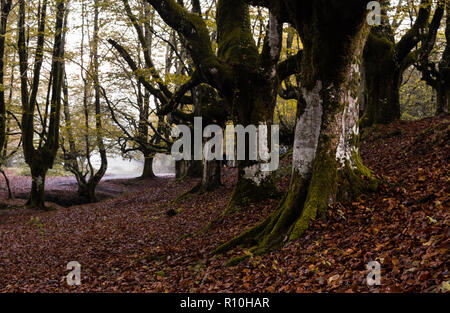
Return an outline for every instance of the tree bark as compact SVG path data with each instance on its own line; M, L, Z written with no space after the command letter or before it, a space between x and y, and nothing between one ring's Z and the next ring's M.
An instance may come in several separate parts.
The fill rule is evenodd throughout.
M364 51L363 64L364 75L363 79L365 93L362 102L364 110L360 127L366 127L376 124L387 124L400 119L400 107L399 92L401 85L404 71L417 60L418 56L413 50L425 35L426 30L429 26L429 19L431 11L432 2L429 0L421 0L421 4L414 24L398 42L395 41L394 31L388 20L387 6L389 5L389 1L382 1L382 24L372 28Z
M295 239L302 235L312 220L324 215L329 205L338 200L352 198L371 187L376 188L376 182L372 180L370 171L361 164L358 151L358 100L360 84L360 68L363 48L368 32L368 27L364 20L365 16L365 5L359 1L351 1L348 6L336 1L327 2L331 15L323 14L322 1L312 1L311 7L298 5L299 13L290 19L300 33L304 46L304 53L302 63L302 97L299 102L293 157L292 176L289 190L274 213L263 222L217 248L213 253L222 253L235 246L244 243L258 243L250 250L254 253L262 253L280 244L285 239ZM346 13L350 6L353 10L350 15ZM231 261L232 264L243 259L239 258ZM326 25L334 25L332 30Z
M145 156L143 171L141 177L142 178L155 178L156 176L153 171L153 157L149 157Z
M6 138L6 111L5 92L4 79L5 57L5 47L6 49L5 41L8 19L9 14L11 10L12 2L11 0L1 0L0 23L0 155L3 155L3 150L5 146Z
M252 36L249 18L249 6L240 0L219 1L217 12L218 40L219 48L218 54L219 58L224 60L234 68L233 74L235 78L231 87L221 90L235 115L233 119L243 126L265 124L268 128L267 139L270 144L270 127L273 121L273 114L276 103L279 80L277 74L276 66L280 57L282 36L281 24L275 15L271 14L269 20L268 32L266 36L262 53L259 53ZM262 170L263 162L249 160L247 150L246 159L238 162L238 180L229 203L226 213L231 212L236 208L246 206L251 202L274 197L279 194L272 173ZM247 137L245 145L248 151L250 145Z
M27 206L32 208L45 209L44 201L45 195L44 196L45 177L47 172L53 165L59 145L60 114L61 108L61 95L63 76L63 63L64 53L63 26L65 11L65 4L64 0L58 0L56 3L56 16L55 31L52 60L51 77L52 83L51 90L50 113L49 123L46 131L47 135L44 145L35 149L33 141L35 131L34 126L34 118L35 108L38 104L36 100L39 89L40 72L43 61L44 52L43 48L45 39L46 9L48 1L44 0L41 10L39 20L37 46L35 54L35 59L31 91L29 94L28 85L28 53L26 45L25 22L25 0L19 0L19 6L18 31L18 46L20 63L21 83L21 97L23 113L22 118L23 150L25 159L31 170L32 178L32 187Z
M277 94L278 86L277 65L281 50L282 34L282 28L275 15L271 15L268 34L265 39L262 52L259 52L252 34L249 13L249 4L242 0L218 0L217 5L217 35L218 49L217 56L212 47L211 38L204 22L198 14L188 12L174 0L157 1L153 0L147 0L158 12L162 19L184 37L187 42L186 46L196 66L200 80L217 89L232 114L229 118L242 125L266 123L270 127ZM267 198L276 193L274 181L270 176L262 173L253 162L240 162L238 182L230 202L230 207L237 206L255 199ZM249 188L253 192L246 192Z
M436 90L437 94L437 106L436 115L445 115L449 113L450 105L450 77L447 77L447 80L442 83Z
M46 208L45 203L45 180L47 169L38 164L31 168L32 185L30 195L25 205L30 208L35 208L44 209Z
M201 182L200 192L209 192L214 190L221 186L221 161L214 160L212 161L208 161L204 160L203 163L202 179Z
M363 81L365 92L363 101L364 105L364 113L361 126L369 126L375 124L388 124L400 118L400 107L399 92L402 80L402 75L404 70L397 65L394 60L394 54L393 43L386 38L378 36L373 29L366 43L363 61L364 75Z

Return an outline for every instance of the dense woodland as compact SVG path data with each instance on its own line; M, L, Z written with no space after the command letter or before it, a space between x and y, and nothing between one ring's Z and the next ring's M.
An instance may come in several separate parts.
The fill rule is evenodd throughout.
M250 291L273 292L349 291L449 291L447 262L449 189L448 185L450 74L450 0L380 0L380 16L363 0L1 0L0 49L0 167L3 177L0 207L0 291L185 291ZM175 177L160 177L154 172L157 156L169 155L177 138L171 133L174 125L186 125L194 130L194 119L201 117L206 125L280 125L280 144L287 149L280 156L280 168L272 172L264 171L265 161L246 156L236 163L217 160L176 160L174 167ZM107 180L108 161L116 157L142 161L142 172L133 179ZM373 260L381 261L385 283L380 288L364 285L366 263ZM79 261L85 271L82 286L68 287L63 279L68 261Z

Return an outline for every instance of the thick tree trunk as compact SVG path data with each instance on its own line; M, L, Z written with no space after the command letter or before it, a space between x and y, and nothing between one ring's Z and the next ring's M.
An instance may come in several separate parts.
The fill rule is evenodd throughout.
M450 103L450 84L440 84L436 90L437 96L437 106L436 115L444 115L449 113Z
M331 16L321 14L319 2L315 2L314 8L315 14L311 14L297 26L304 43L304 54L302 62L302 72L303 96L299 103L293 158L292 173L290 188L276 211L263 222L217 248L213 253L221 253L237 245L244 243L258 243L252 249L252 253L262 253L282 242L283 238L294 239L302 235L312 220L326 212L329 204L341 199L349 199L376 185L371 179L371 172L361 164L358 152L358 97L360 93L360 67L364 43L367 36L367 25L363 22L365 7L361 4L355 5L351 16L337 12ZM339 25L332 31L324 25ZM241 257L230 262L241 261ZM333 3L343 9L341 5Z
M248 206L251 202L264 200L270 198L274 198L279 196L279 192L274 178L273 171L264 170L264 166L268 164L258 156L257 160L250 160L249 152L250 144L248 136L246 136L246 160L238 160L238 180L234 189L225 214L230 213L237 209ZM261 138L262 133L257 131L258 151L261 147L263 140L270 153L271 143L271 128L273 111L274 107L272 105L271 98L269 98L270 103L266 103L265 109L261 109L264 114L260 112L254 113L254 117L249 119L241 118L240 121L254 121L254 125L258 125L262 121L266 121L267 132L265 138ZM276 148L278 154L278 146Z
M141 177L142 178L155 178L156 176L153 171L153 157L145 157L143 171Z
M47 169L44 170L41 166L35 166L31 171L32 178L32 182L31 191L28 199L25 206L32 209L46 209L45 202L45 180Z
M185 176L186 172L187 164L188 161L185 160L175 161L175 177L178 179L180 179Z
M199 192L209 192L214 190L221 186L221 161L214 160L210 161L203 160L203 168L202 179L200 183Z
M86 182L88 183L78 185L78 195L89 203L93 203L98 201L98 199L96 195L96 188L98 184L97 184L90 182Z
M401 84L403 71L401 67L394 60L394 44L385 37L381 37L371 32L367 41L364 53L363 62L364 73L363 81L365 93L362 100L363 104L363 118L361 124L362 127L370 126L374 124L388 124L400 118L400 107L399 92Z

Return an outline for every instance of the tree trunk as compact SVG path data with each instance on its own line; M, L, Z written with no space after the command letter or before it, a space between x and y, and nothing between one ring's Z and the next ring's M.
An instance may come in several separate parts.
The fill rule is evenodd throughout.
M5 172L5 171L0 168L0 172L1 172L4 178L8 194L8 199L14 199L14 196L11 189L9 180Z
M175 162L175 169L176 173L175 175L177 179L182 179L187 175L188 163L189 161L184 160L180 160Z
M44 170L41 166L36 166L31 170L32 180L32 185L30 195L28 200L25 205L27 207L33 209L37 208L42 209L46 209L45 202L45 180L47 169Z
M208 161L204 160L203 163L202 179L200 183L200 192L209 192L214 190L221 186L221 166L222 162L216 160Z
M141 178L155 178L156 176L153 171L153 157L145 157L143 172L142 173Z
M277 74L276 65L279 59L281 49L282 29L279 21L272 13L269 18L268 34L265 39L263 52L259 54L252 36L250 28L241 29L249 26L249 7L240 0L236 1L218 1L218 29L219 55L237 68L234 73L235 77L233 89L223 91L233 111L238 116L234 119L243 126L253 125L257 127L262 124L267 127L266 147L270 147L271 128L276 101L279 82ZM238 161L238 180L225 213L231 212L237 208L245 206L254 201L259 201L279 195L272 172L261 170L265 162L250 160L248 152L251 142L246 137L246 159ZM257 139L261 145L261 138Z
M249 149L251 144L250 139L247 135L245 145L246 149L245 156L246 160L238 160L238 180L230 199L226 213L230 213L236 209L245 206L252 202L277 197L279 192L275 182L273 172L263 170L264 163L259 156L257 160L251 160L249 154ZM240 124L245 126L252 125L258 126L263 125L267 127L266 138L259 138L263 134L257 129L258 140L259 145L257 150L259 150L263 139L265 140L266 147L271 147L271 128L276 97L272 92L275 88L271 85L272 81L261 82L257 80L252 87L252 91L249 86L238 91L238 94L245 94L247 95L239 100L240 104L235 104L239 112L239 116L238 120Z
M3 150L5 146L6 138L6 113L5 92L4 81L5 57L5 36L7 27L8 17L11 9L12 1L10 0L1 0L0 21L0 155L2 155Z
M61 95L63 75L64 42L63 35L65 33L63 26L65 11L65 2L61 0L56 1L56 13L55 30L52 59L51 78L52 82L49 121L46 131L47 136L44 144L36 149L33 141L35 133L34 122L34 114L37 104L37 96L39 89L40 73L43 60L43 50L45 39L46 9L47 1L43 2L39 21L37 45L35 53L35 61L33 73L33 82L30 94L28 88L28 53L26 45L26 35L25 28L26 8L25 1L19 0L18 34L18 47L20 63L21 83L22 121L23 151L26 163L29 165L32 175L32 187L27 206L33 208L45 209L44 200L44 196L45 176L49 168L52 168L59 146L59 137L61 102Z
M362 127L370 126L374 124L388 124L400 118L400 109L399 90L401 85L403 70L394 60L394 56L393 43L384 37L378 36L372 32L368 38L364 53L363 62L364 74L363 81L365 93L363 101L364 105L363 118L361 124Z
M280 244L285 239L295 239L302 235L312 221L326 212L328 205L338 200L353 198L370 187L375 188L376 184L371 179L371 172L361 164L358 151L358 97L360 93L360 67L363 47L367 36L367 26L363 21L365 14L365 7L362 3L355 4L351 15L336 13L330 16L322 14L319 0L313 6L313 13L307 15L296 25L304 43L304 54L302 62L302 74L303 96L299 104L293 156L292 176L289 190L275 212L263 222L217 248L213 253L221 253L237 245L244 243L258 243L250 250L254 253L262 253ZM335 9L347 9L340 4L333 2ZM332 30L324 25L339 25ZM231 264L242 259L231 260Z
M436 88L437 98L437 106L436 115L445 115L449 113L450 103L450 83L448 84L439 84L437 90Z
M86 182L88 183L78 185L78 194L80 198L84 199L89 203L93 203L98 201L98 199L96 195L96 190L97 184L90 182Z

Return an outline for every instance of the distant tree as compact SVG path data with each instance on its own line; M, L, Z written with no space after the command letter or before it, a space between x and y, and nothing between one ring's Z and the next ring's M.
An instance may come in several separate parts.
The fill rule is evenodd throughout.
M370 33L364 50L363 67L363 73L364 91L362 101L363 116L362 117L362 126L368 126L379 123L389 123L400 118L400 102L399 95L404 71L418 60L418 53L417 46L426 35L429 27L429 21L432 8L432 0L421 0L416 19L409 30L398 40L395 34L402 22L401 13L403 1L399 1L392 23L390 17L389 6L391 1L387 0L381 1L382 7L381 25L373 27ZM439 0L438 8L445 0ZM406 4L409 6L415 1L411 1ZM409 9L414 11L414 7Z
M69 98L67 82L64 82L63 92L65 97L63 101L64 107L65 128L67 135L67 148L62 143L62 147L64 158L65 168L75 175L78 185L78 194L83 198L91 202L97 201L95 189L106 172L108 163L105 144L104 144L102 123L103 113L101 109L101 98L102 92L99 79L99 39L100 23L99 18L100 8L100 4L98 0L94 0L93 25L93 35L90 44L90 55L89 66L87 70L84 68L84 38L85 18L86 10L84 2L82 4L82 21L81 60L81 75L83 83L83 110L85 131L84 142L85 147L84 152L77 146L73 130L73 122L71 116L69 105ZM95 121L94 140L94 145L91 141L90 130L90 113L91 90L93 89ZM91 159L94 148L97 149L100 156L100 165L98 169L94 169Z
M443 1L438 4L436 12L432 21L430 24L430 29L427 36L423 41L416 67L422 72L422 79L437 92L437 106L436 115L443 115L449 113L450 99L450 48L449 44L450 36L450 3L447 1ZM439 60L434 63L430 57L435 46L438 33L444 13L444 11L446 16L445 31L444 35L445 39L445 45Z

